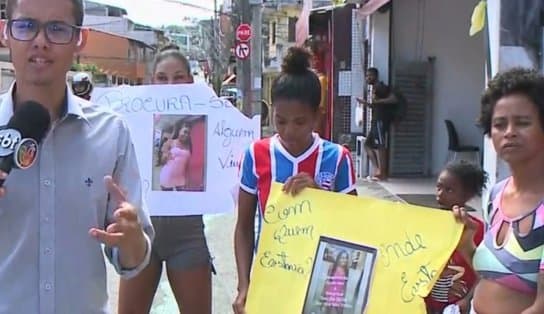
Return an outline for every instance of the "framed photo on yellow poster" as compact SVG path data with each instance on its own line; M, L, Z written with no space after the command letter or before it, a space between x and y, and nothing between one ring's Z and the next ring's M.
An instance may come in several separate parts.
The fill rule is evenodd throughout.
M307 314L356 314L364 313L368 300L369 291L374 271L377 254L377 249L369 246L348 242L337 239L321 236L318 244L302 313Z

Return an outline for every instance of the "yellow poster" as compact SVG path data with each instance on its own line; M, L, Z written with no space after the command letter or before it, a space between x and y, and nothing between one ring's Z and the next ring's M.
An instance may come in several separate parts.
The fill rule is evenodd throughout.
M352 314L425 313L423 298L429 293L456 246L462 232L462 225L456 223L451 212L430 209L375 199L357 197L309 189L294 198L283 193L277 183L272 189L263 218L263 226L257 253L254 260L246 308L248 314L316 314L335 313Z

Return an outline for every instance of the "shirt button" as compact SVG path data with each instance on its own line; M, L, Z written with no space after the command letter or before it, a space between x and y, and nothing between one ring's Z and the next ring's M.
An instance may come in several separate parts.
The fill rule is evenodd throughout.
M45 250L45 254L49 254L53 251L49 248L46 248Z
M52 289L52 284L48 283L46 283L45 286L45 290L49 291L50 290Z
M44 182L43 182L45 186L50 186L51 185L51 181L49 180L44 180Z

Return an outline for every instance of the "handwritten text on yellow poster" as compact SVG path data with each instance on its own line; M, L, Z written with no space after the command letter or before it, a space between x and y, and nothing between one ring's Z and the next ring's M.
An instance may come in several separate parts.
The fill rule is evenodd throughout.
M253 265L250 288L246 307L248 314L299 314L341 313L345 314L426 313L422 297L426 296L436 281L454 249L462 231L462 226L455 222L451 212L430 209L375 199L356 197L308 189L295 198L282 193L280 185L274 185L263 217L263 226L258 249Z

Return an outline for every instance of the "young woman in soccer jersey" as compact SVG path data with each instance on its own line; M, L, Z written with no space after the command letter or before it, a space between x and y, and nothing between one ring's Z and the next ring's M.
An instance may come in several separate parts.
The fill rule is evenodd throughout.
M235 314L245 313L245 303L249 285L249 276L255 245L255 220L256 208L261 214L269 193L272 182L284 183L283 189L285 193L296 194L306 188L314 188L356 195L355 178L350 152L344 147L322 139L313 131L319 119L319 107L321 99L321 89L318 77L310 68L310 53L303 48L290 48L282 66L282 72L274 82L271 90L274 123L277 132L274 136L252 143L244 154L241 169L241 186L239 196L238 215L235 232L235 251L238 275L238 295L233 304Z
M482 242L477 248L472 238L476 227L463 208L454 207L455 216L466 225L458 248L473 265L480 277L474 292L472 312L482 314L520 313L525 314L544 313L544 77L536 71L517 68L498 74L489 84L483 96L480 121L486 135L490 135L495 149L499 157L509 165L511 176L497 184L491 191L489 206L485 211L486 231Z
M431 292L425 300L428 314L442 314L447 307L453 306L457 306L462 314L466 314L469 308L471 298L473 293L473 289L477 281L477 275L472 266L472 261L466 259L458 251L454 251L446 267ZM470 163L462 162L455 162L447 165L445 169L441 172L437 180L436 187L436 199L441 208L450 210L455 206L464 206L469 200L478 195L481 195L483 189L487 181L487 174L478 166ZM482 241L484 229L483 223L480 219L471 216L471 218L478 226L473 239L477 245Z
M136 277L129 280L121 280L119 294L119 314L149 313L158 284L162 273L163 263L165 264L169 282L177 302L180 312L187 314L210 314L212 293L211 282L212 264L204 233L204 227L202 215L193 216L152 216L151 219L156 233L152 248L150 265ZM193 82L188 61L176 47L166 47L155 58L153 84L185 84ZM160 154L163 160L167 160L169 154L183 155L174 158L181 159L191 151L191 144L189 139L190 129L186 124L177 124L172 129L173 135L163 145L168 148ZM173 189L181 189L185 184L186 173L180 181L181 174L168 179L174 183L162 188ZM160 185L168 185L162 181ZM173 149L177 144L178 150ZM170 169L172 175L175 171Z

